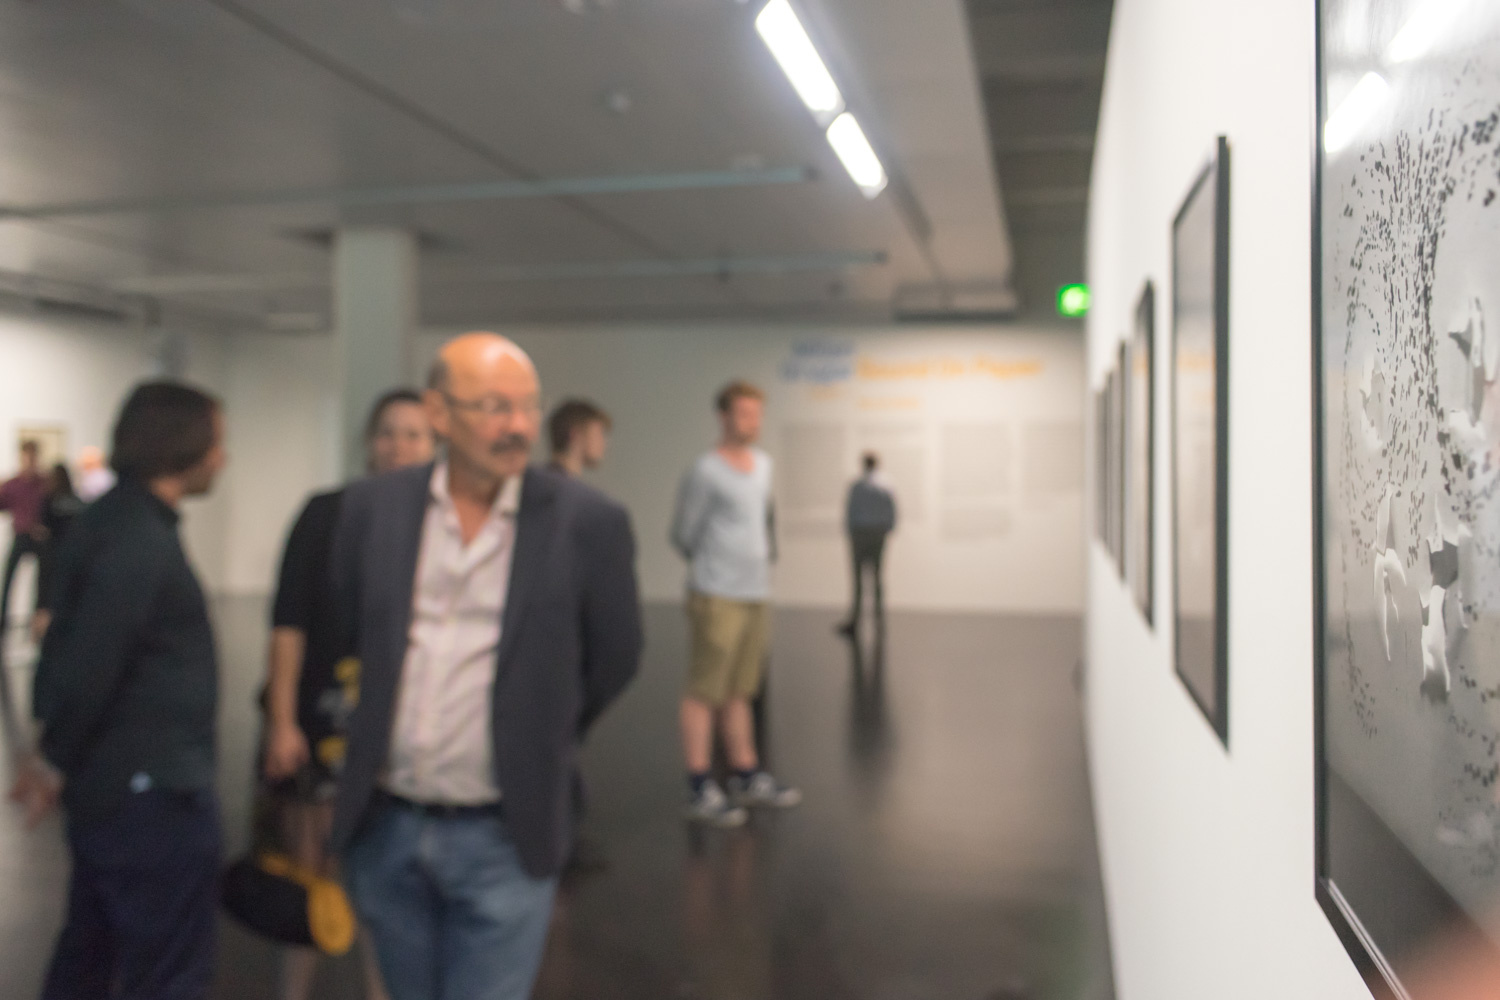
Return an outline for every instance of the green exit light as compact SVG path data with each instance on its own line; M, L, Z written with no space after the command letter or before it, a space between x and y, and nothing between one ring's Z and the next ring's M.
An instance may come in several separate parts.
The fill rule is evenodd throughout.
M1091 296L1090 290L1086 284L1072 284L1061 287L1058 292L1057 301L1058 313L1065 317L1082 317L1089 311Z

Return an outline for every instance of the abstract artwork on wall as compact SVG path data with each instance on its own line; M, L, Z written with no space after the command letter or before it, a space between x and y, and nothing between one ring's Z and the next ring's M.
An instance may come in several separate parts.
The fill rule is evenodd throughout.
M1154 301L1154 288L1148 280L1137 302L1132 332L1128 345L1126 368L1126 497L1127 501L1126 574L1135 603L1148 624L1153 624L1154 606Z
M1227 555L1229 276L1229 147L1221 136L1209 161L1200 171L1175 218L1172 230L1172 440L1174 627L1176 672L1222 742L1228 743Z
M1317 897L1375 993L1419 999L1437 994L1408 971L1441 933L1459 931L1500 958L1500 599L1500 5L1482 0L1320 0L1318 14L1318 163L1314 220L1315 605Z

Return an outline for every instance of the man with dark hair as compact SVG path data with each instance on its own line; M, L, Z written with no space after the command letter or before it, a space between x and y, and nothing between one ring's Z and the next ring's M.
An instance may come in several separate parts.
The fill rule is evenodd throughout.
M896 506L893 493L878 475L879 458L874 452L864 454L862 461L863 473L849 488L846 505L845 526L850 543L853 569L853 595L850 616L837 630L850 638L856 635L862 612L863 580L867 572L872 576L874 618L883 625L884 615L882 569L883 553L887 537L896 525Z
M542 424L537 371L520 347L495 333L473 332L448 342L433 367L424 401L432 427L447 446L440 461L351 484L345 494L331 561L340 615L353 629L347 643L361 659L360 697L350 722L344 769L338 787L331 846L341 853L353 902L374 943L392 1000L527 1000L540 964L560 868L573 838L572 784L578 744L637 671L642 644L633 535L625 509L577 480L527 463Z
M57 558L52 624L44 638L34 686L34 712L41 726L39 755L24 763L12 793L34 824L61 801L66 809L72 871L67 914L42 994L44 1000L118 996L195 1000L205 997L212 979L220 833L214 788L217 664L206 600L179 540L178 507L184 498L208 493L225 460L222 417L216 400L183 384L156 382L139 386L127 400L114 428L113 464L121 479L116 487L78 516Z
M770 565L774 552L772 521L772 465L770 457L756 446L761 431L764 397L758 387L738 380L726 385L715 398L720 424L720 443L697 459L681 481L671 532L672 544L689 563L688 608L693 636L688 684L680 705L680 722L689 789L688 819L723 827L740 826L747 818L746 807L789 807L801 801L800 791L782 786L761 765L756 744L752 703L762 688L769 636ZM711 777L712 750L716 728L721 734L731 770L727 792Z
M548 429L554 466L570 475L576 476L601 464L606 454L612 421L608 414L592 402L580 399L569 399L555 408L548 421Z
M0 510L11 513L13 537L0 584L0 664L3 660L5 640L9 630L10 596L15 576L22 560L28 556L39 559L45 539L43 516L49 488L47 476L40 470L38 445L34 440L24 440L20 447L21 467L17 475L0 485Z

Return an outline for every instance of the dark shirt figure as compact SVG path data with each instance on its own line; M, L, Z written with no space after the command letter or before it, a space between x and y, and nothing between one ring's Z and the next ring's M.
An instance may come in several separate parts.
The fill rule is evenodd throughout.
M212 979L220 831L214 791L217 662L206 600L179 540L178 507L182 498L207 493L224 462L222 418L216 400L183 385L159 381L137 387L125 404L114 429L113 460L120 484L79 516L57 557L52 623L43 642L34 689L34 712L41 725L40 754L24 763L12 793L34 825L62 799L73 868L66 916L42 994L43 1000L119 997L189 1000L205 997Z
M580 399L568 399L555 408L548 420L548 433L552 453L551 464L562 472L575 477L602 464L607 452L612 421L608 414L594 403Z
M17 475L0 485L0 510L11 514L13 536L0 583L0 659L3 659L4 639L9 629L10 596L15 576L22 560L28 556L39 558L45 538L45 529L42 518L49 489L48 478L39 469L39 446L35 441L25 440L20 447L21 468Z
M49 479L49 491L42 513L43 543L39 558L36 594L36 610L32 618L31 627L33 639L40 643L50 622L51 592L56 576L55 569L59 552L73 522L86 505L74 490L72 478L66 465L59 462L52 468Z
M862 611L864 578L867 572L872 576L874 614L877 622L883 623L884 615L882 568L884 547L888 536L895 527L897 515L893 492L878 477L879 456L868 452L863 458L863 474L850 487L847 498L845 524L850 543L853 569L853 598L849 618L837 628L842 634L852 637L856 634Z
M359 663L339 646L330 569L333 541L344 492L343 488L311 497L294 524L284 551L273 610L266 702L267 722L263 766L265 776L278 792L277 812L288 848L298 863L311 872L325 872L328 868L325 845L331 823L337 775L342 766L348 717L358 699ZM365 427L366 467L374 476L432 460L434 439L419 394L413 389L396 389L382 395L374 404ZM317 949L289 949L284 956L281 1000L304 1000L311 996L319 958ZM368 1000L386 997L372 953L362 943Z

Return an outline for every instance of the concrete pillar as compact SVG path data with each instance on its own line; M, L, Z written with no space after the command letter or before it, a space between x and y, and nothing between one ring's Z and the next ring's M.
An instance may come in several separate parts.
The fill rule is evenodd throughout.
M332 268L335 368L340 378L342 465L351 475L364 472L363 429L370 405L389 388L409 382L409 345L418 317L418 252L415 234L398 228L370 226L341 228L334 239Z

